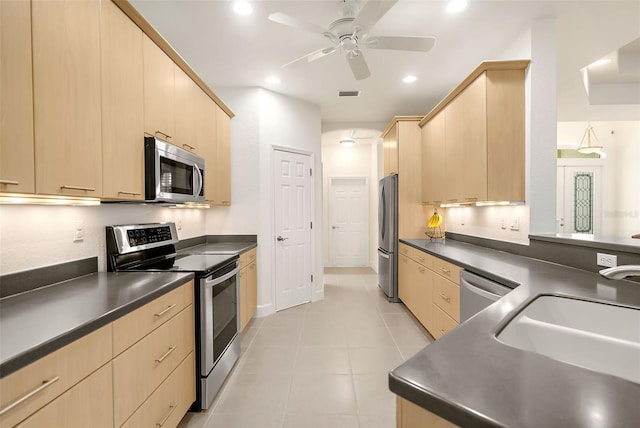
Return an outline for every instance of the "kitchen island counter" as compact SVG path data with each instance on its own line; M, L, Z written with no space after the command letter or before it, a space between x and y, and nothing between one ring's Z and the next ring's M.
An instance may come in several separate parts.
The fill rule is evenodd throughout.
M498 301L425 348L389 374L389 386L392 392L460 426L487 427L505 426L510 427L621 427L635 425L640 418L640 384L557 361L539 354L524 351L502 344L494 336L522 307L541 294L570 296L640 308L640 286L632 281L606 279L597 274L451 240L444 241L400 240L408 245L461 266L478 274L516 288Z
M0 299L0 379L88 334L180 286L194 278L193 273L118 272L120 273L95 273Z

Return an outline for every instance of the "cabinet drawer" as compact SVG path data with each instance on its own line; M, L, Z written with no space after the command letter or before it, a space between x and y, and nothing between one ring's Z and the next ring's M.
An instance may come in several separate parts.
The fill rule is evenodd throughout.
M189 305L193 303L193 280L188 283L158 298L127 315L114 321L113 344L113 355L118 355L150 332L163 324Z
M82 428L90 426L96 428L113 428L112 366L111 361L101 368L54 400L46 406L17 426L21 428L35 427L51 427Z
M431 269L435 272L443 277L448 279L454 283L459 285L460 281L460 272L462 268L456 265L446 261L437 257L430 256L431 262Z
M436 340L441 337L459 325L458 323L447 314L437 305L433 305L433 314L434 328L433 335Z
M0 426L13 426L38 410L91 373L112 359L112 326L109 324L44 357L22 369L0 380L0 408L3 413L0 417ZM14 404L35 391L38 391L18 404Z
M431 257L426 253L417 249L402 243L399 243L399 250L400 254L404 255L415 261L420 264L430 269L432 269L430 261Z
M433 302L437 305L456 321L459 322L460 318L460 293L458 285L438 275L434 275Z
M256 256L257 252L256 248L254 248L242 254L239 257L239 261L240 269L241 269L247 266L251 263L256 260Z
M195 368L194 353L190 353L160 386L126 422L122 427L127 428L150 427L176 427L195 399Z
M168 376L188 354L194 350L194 319L193 306L190 305L177 315L145 337L113 360L114 364L114 409L115 425L120 426Z

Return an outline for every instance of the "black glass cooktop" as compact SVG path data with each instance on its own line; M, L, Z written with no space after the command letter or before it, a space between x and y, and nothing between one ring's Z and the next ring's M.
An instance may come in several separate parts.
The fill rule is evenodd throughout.
M238 259L238 254L221 254L217 255L180 255L162 262L136 268L135 270L150 271L193 272L199 274L207 274L221 268Z

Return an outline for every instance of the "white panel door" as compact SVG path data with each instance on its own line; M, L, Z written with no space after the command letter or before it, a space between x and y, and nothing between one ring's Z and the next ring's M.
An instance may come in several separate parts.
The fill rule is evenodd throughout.
M276 310L280 310L311 301L311 179L310 156L277 150L274 153L275 161L275 201L276 271Z
M329 248L330 254L330 262L332 266L366 266L368 258L368 220L369 216L367 183L366 178L330 178L329 210L330 244Z

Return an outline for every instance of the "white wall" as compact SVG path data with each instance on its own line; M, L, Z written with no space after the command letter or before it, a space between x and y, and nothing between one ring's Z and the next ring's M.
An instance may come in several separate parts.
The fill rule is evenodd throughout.
M326 132L322 136L323 196L323 217L324 239L323 252L325 266L330 266L330 247L329 202L330 179L338 177L363 177L367 179L369 201L368 208L368 236L369 240L368 251L368 265L377 270L377 226L378 222L377 215L377 187L378 183L377 170L377 141L364 143L357 142L351 147L344 147L338 144L335 136L336 132Z
M314 170L314 195L312 216L314 227L312 231L313 247L312 273L314 277L313 290L313 300L323 299L322 226L322 183L317 173L321 170L321 147L320 140L321 130L320 111L317 106L260 88L216 88L216 92L237 116L231 120L232 164L232 206L208 210L206 229L208 234L257 234L259 264L258 317L275 312L275 251L273 190L273 151L275 146L311 154Z
M147 205L110 204L90 207L9 205L0 206L0 275L97 256L99 271L106 271L105 254L105 227L109 225L170 221L182 226L178 233L180 240L203 235L205 231L205 210L197 209L176 209ZM73 234L76 224L81 224L84 232L84 239L80 242L73 242Z
M640 160L640 121L608 122L598 121L591 123L607 157L601 160L604 164L603 173L603 218L601 232L603 236L628 238L633 235L640 233L640 186L640 168L638 164ZM575 122L558 122L558 145L565 147L572 146L577 147L588 124L585 120Z

